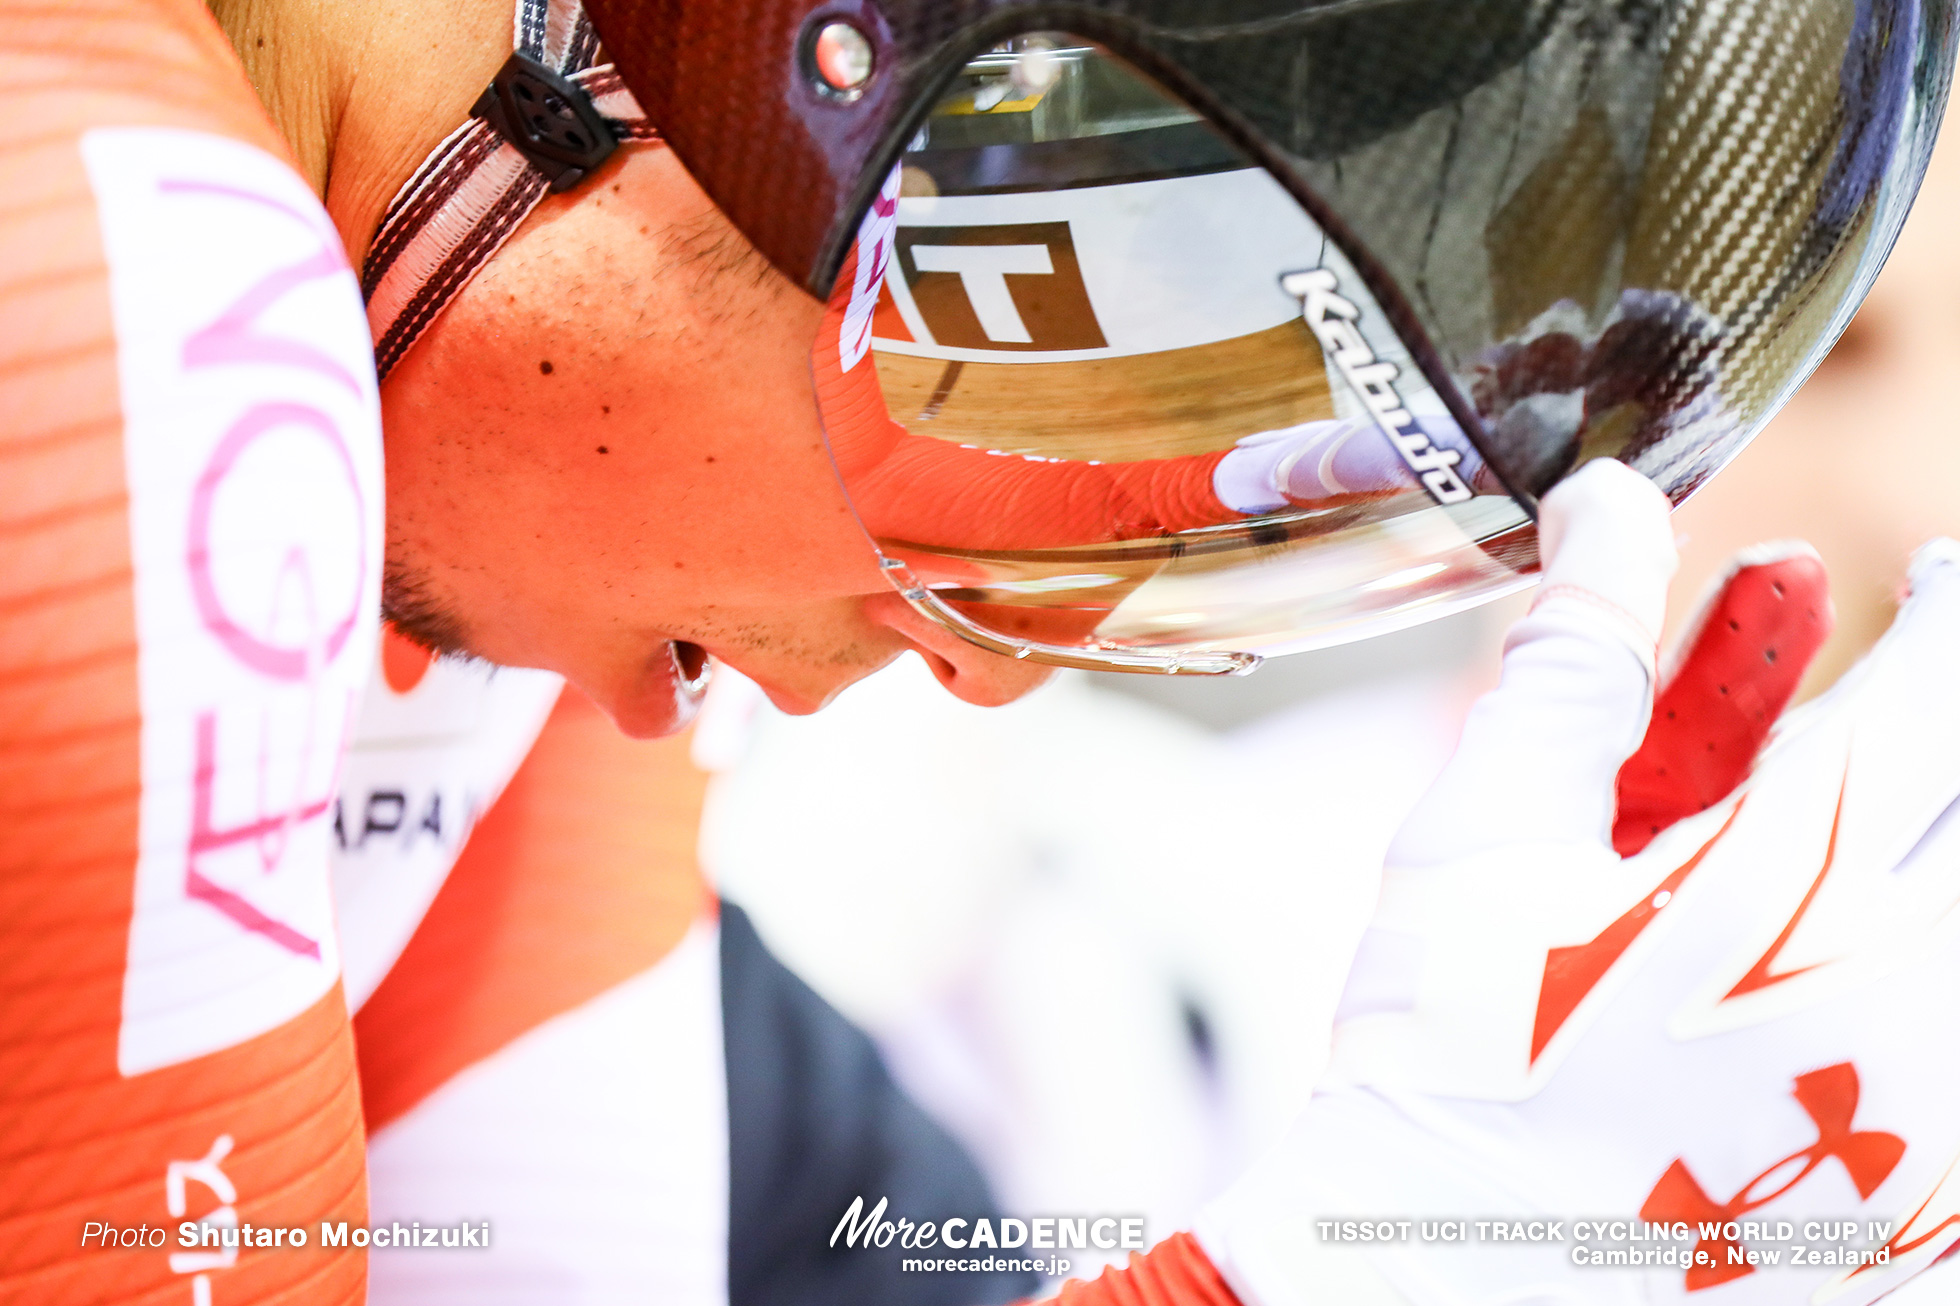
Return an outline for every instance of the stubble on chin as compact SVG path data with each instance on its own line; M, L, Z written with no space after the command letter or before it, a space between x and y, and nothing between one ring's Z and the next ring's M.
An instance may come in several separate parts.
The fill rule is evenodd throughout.
M470 648L466 625L452 607L438 595L427 571L391 557L384 563L381 590L381 614L399 633L437 656L462 661L481 661L480 657Z

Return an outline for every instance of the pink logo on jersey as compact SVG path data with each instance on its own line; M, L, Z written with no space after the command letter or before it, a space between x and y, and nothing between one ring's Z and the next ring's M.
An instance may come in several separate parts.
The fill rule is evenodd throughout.
M138 849L117 1057L123 1074L139 1074L217 1050L275 1028L320 999L339 976L327 858L336 772L372 656L377 623L382 473L377 402L363 306L331 221L291 166L239 141L174 128L94 130L83 141L110 271L123 416L142 719Z
M299 435L323 442L344 475L358 518L365 514L359 475L334 417L307 403L259 402L237 417L219 442L192 491L186 558L190 587L200 621L237 663L269 681L302 686L310 699L298 730L299 757L316 755L320 674L339 657L362 616L357 590L343 613L322 613L307 545L319 541L290 541L274 578L275 590L256 620L234 617L219 594L212 531L213 506L242 456L266 439ZM242 845L256 845L258 871L270 875L280 866L295 828L323 817L332 804L333 776L326 776L314 795L303 791L304 774L289 795L273 797L273 749L262 726L256 760L258 811L254 819L223 828L213 820L214 792L219 771L218 712L214 707L196 715L192 828L185 872L185 892L291 953L320 960L320 942L272 916L202 867L208 857ZM211 324L189 336L181 352L185 371L236 364L290 366L316 372L358 398L360 385L330 353L305 340L261 332L258 322L299 285L348 272L333 235L287 204L234 187L167 178L158 187L163 194L210 194L273 209L315 232L319 247L297 263L268 272L237 296ZM286 603L296 604L301 640L283 644L251 628L274 623ZM357 575L365 570L365 545L357 529L349 535ZM343 719L351 721L353 695L347 694Z
M1905 1140L1888 1132L1856 1129L1852 1126L1861 1091L1854 1065L1844 1062L1796 1077L1793 1094L1817 1127L1817 1142L1772 1163L1723 1203L1711 1199L1680 1158L1674 1160L1648 1196L1639 1213L1649 1222L1693 1224L1702 1231L1695 1251L1707 1254L1686 1272L1686 1290L1693 1292L1751 1274L1753 1268L1739 1258L1740 1242L1725 1229L1740 1217L1761 1208L1798 1186L1829 1158L1836 1158L1845 1168L1862 1199L1868 1198L1891 1173L1906 1152Z
M851 297L839 333L840 371L849 372L869 353L875 312L893 250L893 238L896 230L901 170L895 166L863 219L857 241Z

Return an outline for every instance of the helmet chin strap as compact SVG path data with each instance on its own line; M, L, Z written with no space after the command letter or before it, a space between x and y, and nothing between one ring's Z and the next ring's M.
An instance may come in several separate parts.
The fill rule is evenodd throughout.
M407 350L548 193L570 189L624 143L658 143L660 138L610 63L603 63L597 35L577 0L518 0L514 25L514 52L472 109L472 115L429 155L392 200L363 265L362 284L380 379L385 379Z

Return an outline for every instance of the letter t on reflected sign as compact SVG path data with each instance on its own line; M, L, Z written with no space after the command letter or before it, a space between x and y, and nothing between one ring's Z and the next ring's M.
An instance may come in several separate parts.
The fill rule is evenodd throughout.
M921 272L957 273L982 329L990 341L1026 344L1033 341L1004 279L1009 275L1053 275L1054 269L1047 245L914 245L910 248L915 268Z

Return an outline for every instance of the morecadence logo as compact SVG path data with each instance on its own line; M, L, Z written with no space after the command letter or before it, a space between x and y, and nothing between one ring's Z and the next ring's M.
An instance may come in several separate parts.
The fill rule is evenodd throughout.
M900 1268L917 1271L973 1271L1026 1270L1051 1276L1066 1275L1071 1265L1065 1257L1001 1257L999 1252L1023 1249L1029 1252L1143 1250L1146 1246L1143 1216L1106 1215L1015 1217L951 1217L937 1221L917 1221L907 1218L888 1219L889 1201L883 1196L867 1211L861 1194L840 1217L828 1245L883 1249L895 1245L906 1251L950 1250L964 1255L906 1259Z

